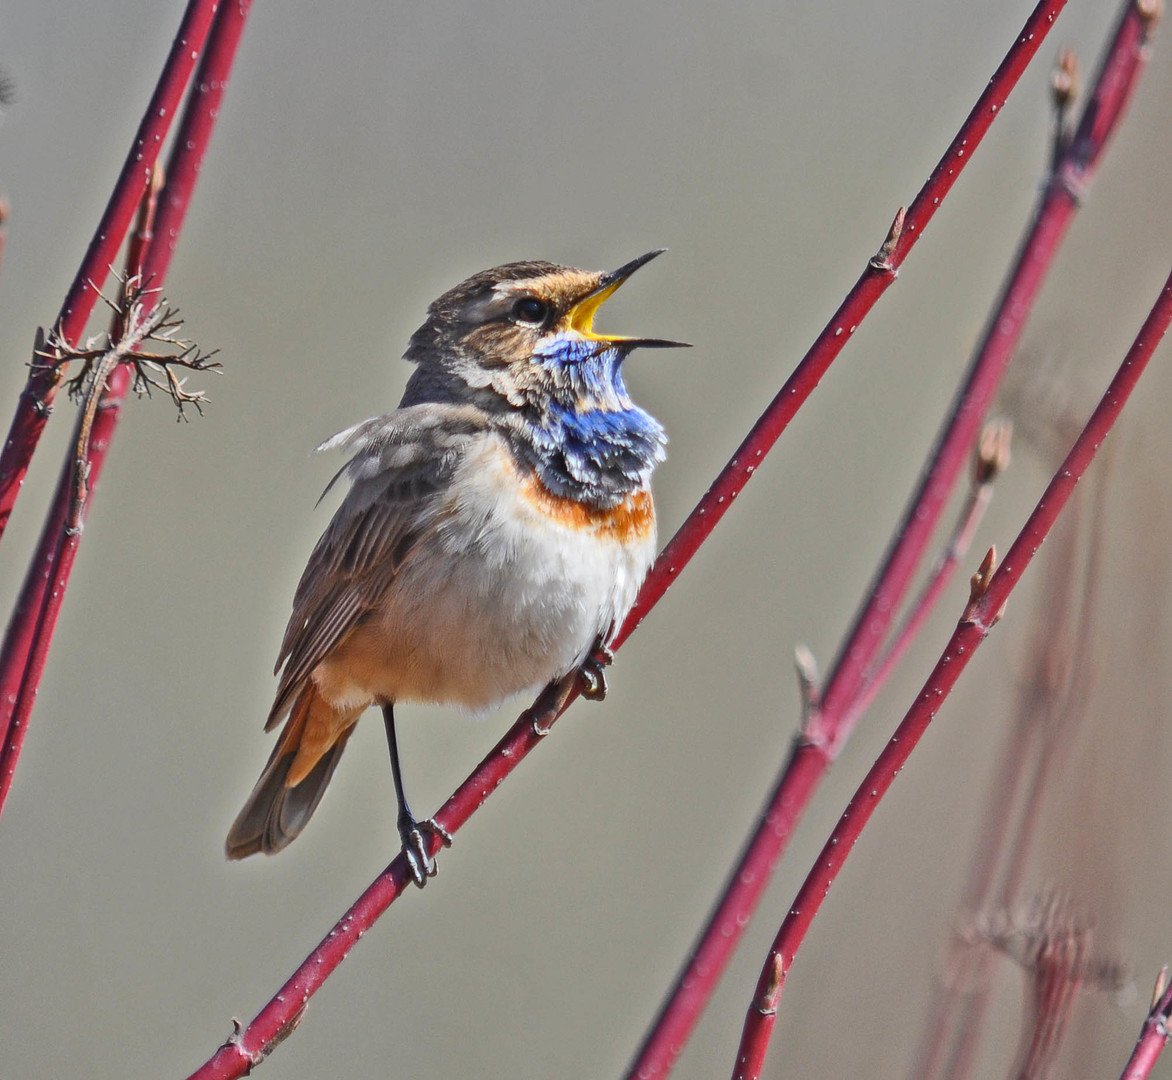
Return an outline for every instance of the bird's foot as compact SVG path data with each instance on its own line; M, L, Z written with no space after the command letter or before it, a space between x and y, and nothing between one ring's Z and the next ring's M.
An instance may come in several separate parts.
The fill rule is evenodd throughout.
M582 686L581 695L589 700L600 701L605 699L608 689L605 668L613 662L614 654L600 639L579 668L579 676Z
M451 847L453 840L451 834L432 818L419 821L408 811L400 815L397 825L402 844L402 850L407 860L415 884L421 889L425 886L428 878L436 876L437 864L430 852L430 845L424 834L438 837L443 847Z

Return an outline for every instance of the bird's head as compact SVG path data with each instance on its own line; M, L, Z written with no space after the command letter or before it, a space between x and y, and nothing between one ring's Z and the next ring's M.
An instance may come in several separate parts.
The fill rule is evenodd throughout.
M685 346L682 342L599 333L593 326L598 309L636 270L663 252L659 249L646 254L611 272L592 272L540 261L511 263L480 272L441 296L430 307L427 321L414 334L404 358L421 366L416 377L425 382L458 380L474 391L489 390L515 407L534 406L553 399L564 405L590 409L620 409L629 405L619 369L624 358L635 348L665 348Z

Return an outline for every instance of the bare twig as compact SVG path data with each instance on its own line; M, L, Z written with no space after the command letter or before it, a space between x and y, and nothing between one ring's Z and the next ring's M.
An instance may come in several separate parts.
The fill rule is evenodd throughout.
M921 479L824 684L820 709L782 766L756 828L724 884L720 897L627 1074L628 1079L667 1075L718 982L810 797L860 717L853 706L917 571L1048 270L1079 202L1069 183L1073 174L1084 192L1144 65L1152 18L1125 0L1116 32L1063 165L1063 182L1054 180L1047 186L951 411L928 458ZM693 528L707 535L689 520L658 563L669 576L679 570L675 547L681 536L680 558L688 557L700 540L691 538ZM1038 6L1020 38L1038 45L1061 7ZM727 469L701 505L716 515L738 490ZM962 166L966 149L963 129L936 170ZM904 237L917 236L919 197L909 211ZM732 464L755 466L756 460L743 444ZM985 96L977 107L995 111L1001 106ZM1008 57L990 85L992 90L1010 62Z
M861 687L844 718L844 724L851 728L869 708L920 632L947 589L958 565L967 553L973 537L990 503L996 478L1008 467L1011 426L1007 421L992 421L983 429L977 445L968 493L942 552L920 592L913 601L907 614Z
M1157 978L1152 1005L1132 1053L1121 1075L1121 1080L1146 1080L1150 1077L1158 1059L1170 1038L1169 1024L1172 1019L1172 989L1168 977L1168 968L1164 967Z
M10 209L7 199L0 195L0 265L2 265L7 233L7 225L10 214Z
M896 731L859 786L802 885L774 941L758 983L758 995L773 976L777 956L782 960L783 987L798 949L855 842L969 662L999 618L1008 597L1032 561L1126 403L1172 320L1172 278L1170 274L1133 344L1083 430L997 569L991 552L973 578L969 603L928 679ZM775 1018L749 1008L736 1061L763 1060L764 1052L757 1044L769 1042ZM760 1074L743 1072L738 1065L732 1074L740 1080L754 1080Z
M29 718L81 534L85 503L100 474L105 455L106 439L99 439L100 453L93 453L95 429L104 435L109 425L110 403L119 400L125 388L124 372L115 362L107 368L97 361L102 370L95 373L93 398L78 416L71 455L67 455L59 477L57 488L5 639L2 657L5 684L12 688L0 713L0 811L7 799L26 732ZM138 278L153 237L153 226L163 174L156 168L148 185L127 250L125 278ZM121 341L126 330L124 313L115 308L108 338ZM37 351L45 348L44 335L38 330Z
M58 547L77 488L69 488L71 462L62 477L0 650L0 813L7 797L71 570L79 535L75 530L66 545ZM199 67L199 78L190 96L169 159L165 188L160 197L155 226L159 239L143 246L136 275L156 289L162 287L229 78L235 52L250 9L250 0L238 0L232 4L212 5L216 18ZM124 395L132 382L133 364L115 364L93 417L86 466L87 491L93 488L112 441ZM5 453L14 452L15 473L4 473L4 457L0 457L0 529L16 495L4 487L10 481L19 483L43 423L20 429L22 413L20 407L11 437L26 441L27 454L6 444ZM201 9L199 0L192 0L178 38L184 66L198 53L188 21ZM86 318L77 323L72 307L57 323L61 341L75 341ZM28 386L60 388L61 366L53 365L49 376L33 371ZM88 285L76 295L87 316L97 294ZM172 86L174 49L159 86ZM45 402L26 388L21 408L31 400L43 409ZM110 207L120 200L121 180ZM206 32L198 37L198 46L203 45Z
M184 16L109 201L55 323L63 339L75 342L82 334L98 297L93 283L103 281L113 265L152 174L158 156L211 27L219 0L189 0ZM32 456L50 412L62 372L59 368L32 368L0 455L0 532L2 536Z
M962 908L970 915L1009 908L1020 891L1044 795L1058 769L1062 754L1073 744L1079 724L1086 718L1087 682L1093 669L1090 653L1101 572L1103 497L1112 454L1107 452L1092 481L1093 506L1088 513L1084 499L1068 508L1065 526L1050 540L1054 547L1044 569L1043 606L1038 609L1032 647L1024 651L1034 662L1016 718L1000 756L996 780L990 787L979 829L980 844L971 862ZM962 941L952 957L950 978L933 998L914 1075L920 1080L965 1080L972 1072L992 990L988 952L970 950ZM1073 569L1078 566L1078 525L1088 524L1088 551L1080 573ZM1070 416L1062 415L1046 426L1070 427ZM1075 606L1081 590L1081 606Z

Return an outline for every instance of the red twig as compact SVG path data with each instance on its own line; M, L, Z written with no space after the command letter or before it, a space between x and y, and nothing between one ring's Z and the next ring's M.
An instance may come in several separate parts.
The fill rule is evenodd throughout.
M65 588L71 573L84 519L84 505L97 483L104 463L112 421L111 414L125 393L129 373L117 368L112 371L97 370L91 393L98 396L96 409L87 408L80 412L39 541L9 626L1 659L5 685L15 690L0 708L0 729L4 734L0 746L0 813L4 807L27 730L27 722L46 661ZM127 280L141 275L144 258L152 239L161 174L157 168L143 196L134 230L128 244L124 273ZM124 309L113 316L109 339L119 341L125 332L127 313Z
M1080 505L1067 507L1065 528L1049 541L1052 547L1039 591L1045 602L1038 610L1033 645L1024 651L1032 660L1017 719L1000 756L996 780L990 785L962 903L963 918L981 921L992 913L1009 911L1018 900L1045 796L1084 720L1094 669L1092 654L1104 541L1103 524L1111 461L1110 453L1101 462ZM957 950L954 974L934 997L915 1074L919 1080L966 1080L972 1073L993 990L991 951L963 941ZM1085 518L1087 538L1085 560L1079 569L1079 526Z
M296 1027L308 1001L344 959L354 945L413 880L404 855L400 854L371 884L248 1026L236 1032L206 1063L190 1075L189 1080L224 1080L244 1076L265 1057ZM518 764L543 738L537 731L545 731L576 696L576 682L572 675L559 686L550 686L520 718L434 816L450 834L455 834ZM437 848L440 841L430 837Z
M851 732L843 721L905 595L964 464L978 430L1023 331L1026 319L1068 226L1092 180L1104 150L1117 125L1147 59L1146 47L1154 16L1135 0L1125 0L1119 21L1077 131L1045 191L1031 227L1019 249L1012 272L988 322L966 378L943 425L917 489L907 507L892 544L862 610L858 614L828 681L822 712L823 733L836 752Z
M81 337L98 297L97 290L106 279L130 226L194 68L209 33L219 0L189 0L181 24L109 201L59 313L57 327L62 338L71 342ZM34 451L52 407L62 374L55 366L33 366L23 390L0 458L0 537L4 531Z
M1044 277L1079 203L1075 193L1086 191L1107 140L1117 124L1146 58L1146 43L1156 13L1128 0L1076 136L1071 140L1060 173L1048 184L961 388L881 566L826 681L819 706L807 717L802 736L782 767L756 829L726 881L721 896L628 1072L628 1080L666 1076L717 984L811 795L862 713L854 705L927 548L974 439L1013 352ZM997 109L1007 90L988 100L1001 78L1016 78L1020 70L1014 51L1029 39L1035 50L1058 11L1040 4L971 116ZM933 180L975 147L963 128L933 175ZM679 540L683 556L693 553L690 518L658 563L669 575L677 570L677 559L665 562ZM923 198L935 199L931 179L908 213L909 224ZM719 482L708 494L726 502L733 496ZM755 460L743 445L733 462Z
M684 524L661 553L618 637L620 643L631 633L710 534L807 397L868 312L897 275L898 270L962 172L1065 5L1065 0L1044 0L1038 4L941 159L911 205L897 214L887 239L793 373ZM964 442L961 460L974 439L979 421Z
M950 584L956 568L965 556L992 497L994 479L1008 465L1010 426L994 422L986 426L979 440L972 482L964 504L942 553L893 638L864 681L843 720L844 726L852 726L868 709L926 623Z
M657 559L630 614L612 644L616 651L658 601L714 528L857 327L895 277L897 270L953 185L1047 33L1066 0L1042 0L933 173L909 209L899 211L886 240L815 343L672 540ZM252 1022L235 1033L189 1080L223 1080L244 1075L290 1032L307 1002L356 942L397 897L411 877L400 854L369 887ZM545 732L577 694L574 687L555 700L546 694L525 713L434 816L453 835L540 740L534 726ZM797 798L803 806L827 763L823 750L798 741L790 761ZM769 829L787 838L795 820L785 804L769 820ZM780 844L760 831L754 843L763 847ZM756 887L764 887L764 872Z
M1172 986L1168 982L1168 973L1165 967L1157 981L1153 1004L1143 1026L1135 1047L1121 1075L1121 1080L1147 1080L1151 1075L1157 1061L1170 1038L1169 1022L1172 1017Z
M237 50L253 0L230 0L219 8L176 135L174 147L168 162L167 183L162 196L156 227L156 241L151 247L144 269L144 280L153 288L159 288L170 264L199 174L201 163L209 145Z
M1172 319L1172 278L1170 274L1140 331L1094 412L1009 550L1001 567L995 570L992 549L973 579L971 598L960 621L919 695L854 795L798 893L776 937L758 983L757 998L771 986L779 962L783 989L795 956L824 899L858 837L972 657L999 617L1008 597L1037 552L1123 408ZM739 1080L753 1080L761 1074L743 1069L741 1062L761 1062L776 1018L751 1007L747 1014L733 1076Z
M0 652L0 813L9 791L80 538L80 521L70 522L74 486L70 481L72 465L67 461ZM128 251L128 269L141 267L141 277L157 290L162 284L186 213L200 164L209 143L217 112L251 0L238 0L219 9L199 69L198 83L189 99L169 160L169 171L154 226L159 243L138 236ZM124 363L111 373L96 413L82 464L91 494L103 464L120 415L120 407L132 374ZM53 390L59 385L59 376L54 375ZM39 375L35 367L29 383ZM177 42L185 37L182 28Z

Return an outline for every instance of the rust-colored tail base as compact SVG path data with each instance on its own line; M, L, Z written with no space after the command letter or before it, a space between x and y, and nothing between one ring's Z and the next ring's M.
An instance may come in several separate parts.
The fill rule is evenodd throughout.
M308 683L298 696L279 740L246 803L229 830L225 848L228 859L241 859L259 852L273 854L283 849L298 836L318 805L337 765L360 712L340 714L320 697L312 683Z

